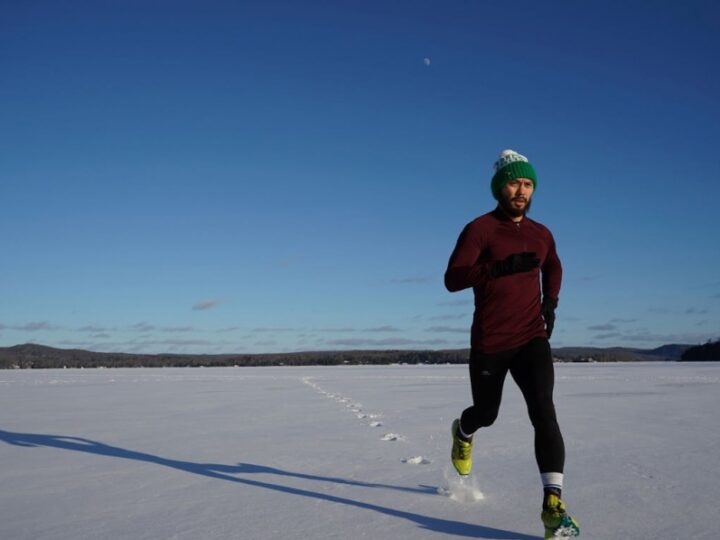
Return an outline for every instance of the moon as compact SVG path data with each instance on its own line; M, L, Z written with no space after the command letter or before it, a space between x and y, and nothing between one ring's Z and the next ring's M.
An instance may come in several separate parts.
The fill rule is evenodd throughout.
M426 66L430 66L431 64L431 59L429 57L425 57L423 60Z

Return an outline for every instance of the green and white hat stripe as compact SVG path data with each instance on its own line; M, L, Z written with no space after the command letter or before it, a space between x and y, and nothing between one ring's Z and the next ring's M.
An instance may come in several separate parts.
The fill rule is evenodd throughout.
M528 163L528 159L524 156L512 150L504 150L501 154L499 159L494 163L494 169L496 173L499 170L512 163L520 161Z
M533 183L535 189L537 186L537 177L534 169L526 157L512 150L508 149L502 151L499 158L494 164L495 173L491 182L491 190L495 199L498 199L501 190L506 183L517 178L529 178Z

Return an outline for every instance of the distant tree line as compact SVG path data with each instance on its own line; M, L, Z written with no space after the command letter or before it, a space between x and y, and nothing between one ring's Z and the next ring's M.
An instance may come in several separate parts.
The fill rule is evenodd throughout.
M59 349L36 344L24 344L0 349L0 369L98 368L157 367L306 366L412 364L467 364L470 349L444 350L382 350L330 351L260 354L230 354L208 355L109 353L75 349ZM680 358L680 351L689 351L681 359L686 360L720 360L720 341L689 349L681 345L669 345L651 350L611 348L567 347L552 350L556 362L626 362L676 360ZM694 353L691 349L700 349L700 353Z
M681 361L720 361L720 339L713 341L709 341L703 345L699 345L688 348L681 356Z
M404 350L364 351L330 351L264 354L218 355L187 355L161 354L157 355L97 352L82 350L57 349L38 345L29 344L0 349L0 369L94 368L147 367L196 367L297 366L318 365L322 366L343 365L420 364L457 364L466 363L469 355L469 350L424 351Z

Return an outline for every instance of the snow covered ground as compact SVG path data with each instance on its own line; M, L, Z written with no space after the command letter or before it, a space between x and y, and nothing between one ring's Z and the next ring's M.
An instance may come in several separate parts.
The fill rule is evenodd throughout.
M0 537L4 540L161 539L304 539L420 540L433 538L536 539L543 535L539 517L541 490L532 450L532 433L521 395L509 377L498 422L476 436L474 475L463 482L449 470L450 423L468 403L470 394L465 366L384 366L360 367L70 370L56 371L0 371ZM717 539L720 535L717 504L720 499L720 429L720 364L649 363L556 365L556 404L567 447L565 498L586 539Z

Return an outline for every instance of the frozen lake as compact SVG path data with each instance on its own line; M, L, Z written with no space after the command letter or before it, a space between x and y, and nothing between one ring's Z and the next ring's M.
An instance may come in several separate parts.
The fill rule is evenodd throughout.
M462 483L449 469L450 423L470 401L467 366L337 367L0 371L0 536L3 540L160 539L331 539L418 540L434 538L541 539L540 519L541 486L532 451L532 431L520 393L509 377L498 423L476 435L474 476ZM556 364L556 405L567 448L565 499L587 539L717 539L720 533L716 516L720 494L720 432L717 417L720 406L720 364L649 363L645 364Z

